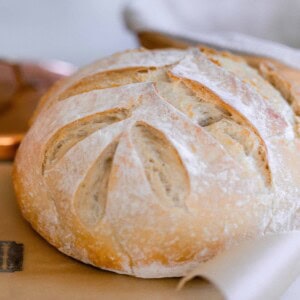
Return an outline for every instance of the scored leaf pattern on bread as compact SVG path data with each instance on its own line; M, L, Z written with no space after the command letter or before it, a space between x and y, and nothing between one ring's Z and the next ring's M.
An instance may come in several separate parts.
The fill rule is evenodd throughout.
M223 249L242 239L277 231L283 231L298 228L295 216L299 207L300 185L299 141L295 133L296 116L284 98L254 70L243 62L215 52L204 52L194 49L185 51L169 50L155 51L139 50L118 54L87 67L54 87L43 100L30 130L20 148L16 165L16 177L21 188L20 202L24 214L38 231L63 252L97 266L141 277L180 276L196 262L205 261Z
M45 169L51 168L67 151L79 142L94 132L112 124L123 120L129 117L130 111L126 109L118 109L95 114L90 116L79 119L63 127L56 132L48 143L46 147L45 158L43 165L43 174Z
M143 165L149 184L161 203L173 206L184 207L185 205L185 199L187 198L189 189L189 181L187 172L183 164L177 151L167 138L158 130L142 122L138 122L132 129L133 142Z
M103 151L99 158L88 172L78 189L74 198L74 204L77 214L80 218L83 223L88 226L94 226L100 222L105 212L105 208L106 204L109 185L109 181L113 162L113 160L118 142L114 141L106 147Z

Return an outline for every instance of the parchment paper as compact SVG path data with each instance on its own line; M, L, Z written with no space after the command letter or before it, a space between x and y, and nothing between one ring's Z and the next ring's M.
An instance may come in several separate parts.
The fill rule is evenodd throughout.
M256 241L247 241L222 253L211 260L199 266L199 268L194 270L180 282L179 288L183 287L186 282L197 276L201 276L207 279L216 285L222 292L226 299L260 300L267 299L275 299L279 298L300 273L300 232L293 232L292 233L282 234L265 237Z

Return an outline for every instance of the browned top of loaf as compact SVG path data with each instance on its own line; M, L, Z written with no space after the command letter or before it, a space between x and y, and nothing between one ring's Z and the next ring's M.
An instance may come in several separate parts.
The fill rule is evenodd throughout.
M296 101L282 79L277 79L276 71L265 66L261 71L266 80L256 70L251 68L241 59L231 55L198 49L149 51L142 49L117 54L86 67L73 76L56 84L42 100L30 130L20 148L16 162L15 183L20 204L24 215L39 232L63 252L94 265L124 273L145 277L180 276L193 264L205 260L240 239L278 230L295 229L298 225L295 216L299 199L300 168L298 156L299 145ZM279 91L273 87L283 86Z

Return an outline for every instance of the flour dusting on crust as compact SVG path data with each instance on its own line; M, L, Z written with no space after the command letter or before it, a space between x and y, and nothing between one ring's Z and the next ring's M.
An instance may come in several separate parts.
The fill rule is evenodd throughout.
M300 149L299 136L295 131L297 118L291 106L271 84L243 62L216 52L202 51L198 49L149 51L143 49L120 53L94 63L56 85L43 99L29 131L21 145L15 163L14 182L20 206L24 216L40 234L61 251L86 263L119 273L148 278L182 276L199 262L204 262L223 250L243 240L266 234L299 229L300 161L298 154Z

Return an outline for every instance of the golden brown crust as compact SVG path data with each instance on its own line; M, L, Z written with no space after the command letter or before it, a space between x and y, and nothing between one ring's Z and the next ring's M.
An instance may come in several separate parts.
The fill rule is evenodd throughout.
M29 220L31 227L53 246L62 252L76 259L81 260L86 263L91 263L96 266L100 266L105 269L111 269L121 273L123 272L123 268L122 259L114 253L115 249L109 246L111 237L104 234L101 236L102 242L101 247L95 245L95 241L90 237L88 232L77 232L76 241L73 247L81 248L85 247L89 254L89 260L77 253L64 248L65 244L64 238L60 236L58 228L56 234L50 234L48 230L44 229L39 220L38 210L36 210L28 205L28 204L33 202L34 200L28 197L28 193L27 188L23 186L21 181L22 175L19 175L16 167L13 168L13 178L14 188L18 204L25 219Z
M300 116L300 81L298 76L296 80L293 74L284 72L278 68L275 64L267 61L264 61L259 64L259 69L264 78L270 82L274 87L280 91L283 96L291 105L296 115Z
M95 63L53 87L44 98L36 114L31 128L17 154L14 172L14 183L19 204L24 216L41 235L62 252L86 263L117 272L142 277L158 277L181 276L194 265L208 259L242 239L255 237L269 232L293 229L296 225L291 221L300 193L300 162L296 159L298 148L297 138L294 133L295 115L285 100L273 87L243 61L231 55L208 50L190 49L185 51L175 50L154 51L138 50L118 54Z

